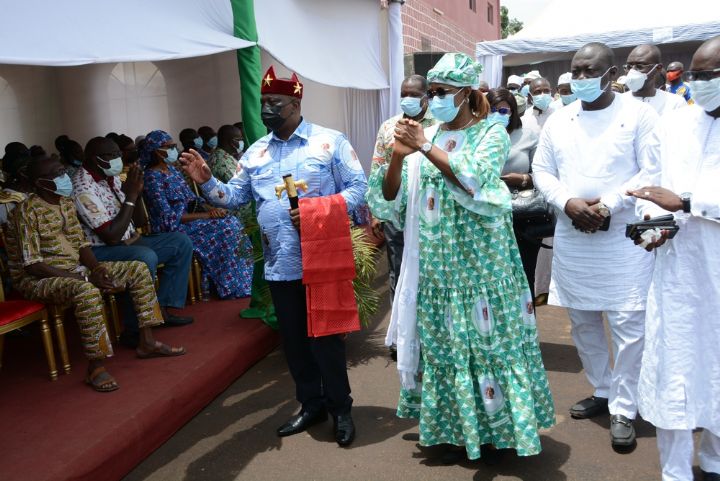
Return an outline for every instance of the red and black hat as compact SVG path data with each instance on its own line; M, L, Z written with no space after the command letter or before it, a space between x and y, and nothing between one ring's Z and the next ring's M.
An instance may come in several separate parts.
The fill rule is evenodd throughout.
M302 99L303 85L294 72L289 80L276 77L273 66L269 68L263 77L261 84L261 94L274 94L291 96Z

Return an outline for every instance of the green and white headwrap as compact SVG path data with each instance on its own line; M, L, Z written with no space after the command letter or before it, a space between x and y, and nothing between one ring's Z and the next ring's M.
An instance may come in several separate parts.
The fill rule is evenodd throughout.
M428 71L427 78L428 82L433 82L446 84L458 87L465 87L469 86L475 89L479 88L479 75L483 70L482 65L476 62L468 55L461 53L445 53L433 68Z

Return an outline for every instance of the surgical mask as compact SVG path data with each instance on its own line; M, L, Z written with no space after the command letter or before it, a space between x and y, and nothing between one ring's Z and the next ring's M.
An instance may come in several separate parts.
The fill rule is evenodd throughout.
M237 152L240 153L244 151L244 141L242 140L240 140L237 146Z
M525 84L521 89L520 92L523 96L527 97L529 94L529 84Z
M73 189L73 185L69 175L66 173L62 175L57 177L51 180L49 179L40 179L55 183L55 189L50 189L41 185L42 188L49 191L61 196L65 197L69 197L72 193Z
M216 148L218 143L218 139L216 135L214 136L208 140L207 144L209 148L214 149Z
M264 125L273 132L279 130L283 126L287 119L280 114L280 111L288 104L272 105L266 103L262 105L261 115L261 119Z
M517 105L517 109L518 115L522 116L526 110L527 104L526 98L519 94L520 93L516 93L514 94Z
M631 92L635 92L643 88L647 80L648 74L641 72L634 68L631 68L626 75L625 84ZM650 72L651 72L655 69L653 68Z
M501 114L498 112L491 112L487 118L488 122L493 123L498 123L505 127L506 129L509 124L510 120L510 114Z
M601 87L601 83L602 79L609 70L609 68L603 75L594 78L576 79L571 79L571 89L578 99L585 102L593 102L602 95L605 89Z
M108 168L100 167L103 172L108 176L115 176L122 172L123 165L121 157L114 158L109 161L107 161L98 156L97 155L97 159L103 162L109 162L110 166Z
M179 156L177 148L173 147L168 149L164 150L166 152L167 156L163 160L168 164L175 164L177 161Z
M422 109L422 98L408 96L401 99L400 106L405 115L409 117L415 117L421 113Z
M577 100L577 96L574 94L570 94L568 95L561 95L561 100L564 106L568 105L576 100Z
M82 161L74 158L73 157L70 161L70 164L74 167L78 167L82 165Z
M199 136L194 139L193 140L193 144L194 142L195 149L200 149L203 147L204 143L203 138Z
M436 96L430 101L429 107L432 114L435 118L445 123L453 121L457 117L460 106L455 106L455 97L457 93L453 94L445 94L443 98Z
M707 112L711 112L720 107L720 76L709 80L701 80L689 81L688 83L692 92L693 99L697 105Z
M546 93L542 93L544 94L536 95L532 96L533 103L534 107L538 108L538 109L542 111L546 111L552 101L552 97Z

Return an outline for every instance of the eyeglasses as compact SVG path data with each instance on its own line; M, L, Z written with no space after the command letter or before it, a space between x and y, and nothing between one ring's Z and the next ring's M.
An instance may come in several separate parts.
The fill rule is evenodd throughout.
M431 99L437 96L442 99L448 94L453 95L455 94L460 90L456 89L452 90L454 91L447 90L441 87L434 90L428 90L427 93L428 98Z
M495 113L496 112L502 115L507 115L511 114L511 109L504 107L501 108L491 107L491 113Z
M720 67L712 70L692 71L687 71L683 72L682 77L682 81L707 81L712 79L716 77L717 72L720 72Z
M656 64L650 63L646 64L638 63L627 63L623 65L624 71L628 72L634 68L635 69L641 72L648 73L646 72L653 68Z

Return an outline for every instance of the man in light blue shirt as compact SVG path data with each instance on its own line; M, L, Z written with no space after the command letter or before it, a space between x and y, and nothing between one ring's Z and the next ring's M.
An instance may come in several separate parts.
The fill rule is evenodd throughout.
M308 191L298 193L300 197L315 197L341 194L346 201L349 215L355 213L364 203L367 181L357 156L346 137L341 133L306 122L301 115L302 85L294 74L291 79L277 79L272 68L263 76L261 92L262 120L272 132L253 144L241 158L236 175L226 184L215 179L203 159L193 150L182 155L181 162L188 175L200 185L203 195L214 205L233 210L255 199L265 259L265 274L273 299L290 371L296 384L296 397L302 405L301 411L278 429L278 436L287 436L304 431L307 427L325 420L328 410L335 420L335 439L340 446L348 446L354 438L355 429L350 412L352 402L346 368L344 340L338 335L309 338L307 334L307 314L299 232L300 218L298 209L290 210L287 194L277 199L275 187L283 183L283 175L291 174L296 181L303 180L307 183Z

